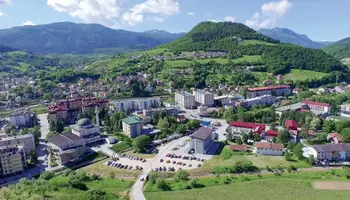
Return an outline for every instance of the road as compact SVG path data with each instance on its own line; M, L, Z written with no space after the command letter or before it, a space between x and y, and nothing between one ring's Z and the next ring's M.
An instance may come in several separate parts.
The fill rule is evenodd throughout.
M185 141L188 137L185 137L178 139L171 142L165 145L160 147L159 150L158 154L153 158L149 159L147 159L147 161L144 165L143 171L141 175L136 181L132 188L130 195L131 199L134 200L146 200L146 199L143 193L144 182L140 180L142 178L140 177L145 177L151 172L152 168L152 166L156 165L157 163L166 153L171 151L171 149L179 145Z

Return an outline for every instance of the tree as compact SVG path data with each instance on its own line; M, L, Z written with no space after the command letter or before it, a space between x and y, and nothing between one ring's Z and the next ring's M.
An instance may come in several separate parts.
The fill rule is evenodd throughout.
M41 135L41 131L39 126L35 126L32 130L33 131L31 131L34 136L35 144L37 144L38 146L40 139Z
M155 184L158 178L159 178L159 174L157 172L153 171L151 171L149 175L149 180L151 184Z
M286 152L284 156L286 157L284 158L288 161L291 161L292 159L292 155L290 154L292 153Z
M157 124L159 119L159 113L157 112L153 112L152 117L152 122L153 124Z
M282 129L284 130L279 131L279 133L278 133L276 142L279 143L287 144L288 143L290 138L290 134L288 130L286 129Z
M54 173L46 171L47 172L42 173L39 178L41 179L48 180L52 179L55 175Z
M90 190L88 191L88 195L87 200L103 200L107 199L106 195L108 194L105 191L97 189L98 190Z
M242 145L243 143L242 139L240 138L242 137L238 137L237 140L237 144Z
M314 117L310 123L310 127L313 129L317 130L321 128L321 124L322 122L320 118L316 117L315 118Z
M185 132L186 134L187 129L187 125L183 124L181 124L177 127L176 132L184 134Z
M318 141L321 142L326 142L327 140L327 133L318 133L316 136Z
M140 135L142 136L138 136L133 142L133 145L134 149L138 152L144 152L147 145L151 140L151 138L149 136L145 135Z
M294 148L294 149L293 153L297 156L299 160L303 160L304 158L303 153L303 149L302 151L303 145L301 143L297 144Z
M189 176L189 173L187 171L183 170L178 170L175 175L174 178L175 181L178 182L183 181L187 181Z
M163 191L167 191L171 190L171 188L168 183L166 183L164 179L158 179L157 182L157 188Z
M38 160L37 154L35 150L32 150L31 153L31 164L36 164Z
M247 144L248 140L248 136L245 132L244 134L243 132L242 139L245 144Z
M341 132L343 143L349 143L350 141L350 128L345 128L345 130L344 128L342 132Z
M168 130L168 129L170 125L170 124L167 117L163 117L165 118L159 120L157 124L157 127L162 130Z
M350 168L346 167L345 166L344 171L345 177L348 179L350 179Z
M325 120L323 124L322 130L327 133L329 133L333 131L334 129L335 131L335 123L331 120Z
M261 136L258 134L254 134L254 141L256 142L261 141Z
M191 130L198 128L200 125L200 121L198 120L189 120L187 123L188 129Z

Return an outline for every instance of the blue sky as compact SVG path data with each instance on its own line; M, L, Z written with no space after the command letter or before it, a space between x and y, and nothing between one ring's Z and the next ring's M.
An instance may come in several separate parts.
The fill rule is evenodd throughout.
M243 23L255 29L264 28L282 27L291 29L298 33L306 34L313 40L323 41L327 40L334 41L350 36L350 29L349 25L350 13L348 9L350 6L350 0L338 0L334 1L326 0L0 0L0 28L9 28L14 26L29 25L36 25L64 21L69 21L83 23L99 23L112 28L136 31L143 31L153 29L161 29L173 32L178 32L189 31L193 26L202 21L212 20L213 21L234 21Z

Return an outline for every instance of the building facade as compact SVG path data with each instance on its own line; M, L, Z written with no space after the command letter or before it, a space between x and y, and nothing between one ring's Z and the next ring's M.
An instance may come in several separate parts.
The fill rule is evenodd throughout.
M0 137L0 146L22 146L22 147L27 155L30 155L33 150L35 150L35 143L34 136L31 134L28 134L24 135L15 136L7 137Z
M302 102L309 107L312 112L319 112L323 114L330 114L331 108L331 104L325 103L316 102L308 101L307 101Z
M24 170L27 166L26 154L24 148L21 146L14 145L16 146L0 146L0 176L5 176L16 173L23 172Z
M250 133L248 132L258 133L259 135L263 134L264 131L265 133L266 125L262 124L251 123L243 122L237 122L233 121L235 122L230 122L229 127L230 130L233 135L237 135L236 134L240 135L244 133Z
M332 161L338 161L336 160L343 161L349 161L350 159L350 145L349 143L345 143L343 144L327 144L311 146L304 148L303 149L303 154L305 157L309 157L312 155L315 160L318 161L325 161L323 160Z
M141 120L137 117L128 117L122 120L122 125L124 134L125 134L132 138L136 138L136 137L141 135L142 133L142 124Z
M159 97L150 97L148 98L134 98L118 100L113 102L113 104L116 112L117 111L124 111L124 112L128 110L132 111L136 111L145 109L149 109L161 107L161 101Z
M280 85L276 86L260 87L252 88L248 88L248 98L253 98L259 96L267 95L280 96L289 96L293 93L292 92L291 86L287 85Z
M171 116L175 116L177 115L179 111L178 108L174 107L161 107L161 108L145 109L143 109L143 115L151 117L155 114L159 114L163 112L164 112Z
M253 151L257 154L268 155L280 156L283 155L284 149L284 145L282 144L277 144L266 142L257 142Z
M195 96L190 93L183 91L179 91L181 92L175 92L175 101L182 107L186 108L190 108L194 106L195 106Z
M98 142L102 140L100 130L100 126L97 125L92 123L92 121L86 118L83 118L78 121L76 125L74 125L70 126L73 134L74 134L84 139L86 145L89 144L96 142Z
M33 121L34 113L29 110L31 109L27 108L19 108L21 109L16 109L12 110L9 117L10 119L10 123L15 126L20 128L25 127L29 127L33 126Z
M244 100L243 101L241 104L241 106L246 108L250 108L255 105L262 105L266 106L274 104L276 101L276 96L268 95L262 95L264 96L259 96L257 97Z
M191 149L193 149L195 153L202 154L215 154L219 146L217 142L216 144L213 139L214 130L209 128L202 127L196 131L190 136L191 138L191 145L190 143Z
M211 93L210 92L197 89L193 91L193 95L195 96L195 101L202 105L203 106L213 106L214 104L214 95Z

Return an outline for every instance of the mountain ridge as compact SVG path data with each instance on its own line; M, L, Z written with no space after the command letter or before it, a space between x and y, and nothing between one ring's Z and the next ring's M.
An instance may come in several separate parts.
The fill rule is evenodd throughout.
M327 53L333 56L338 59L342 59L350 57L350 37L348 37L333 43L329 45L324 47L323 50Z

